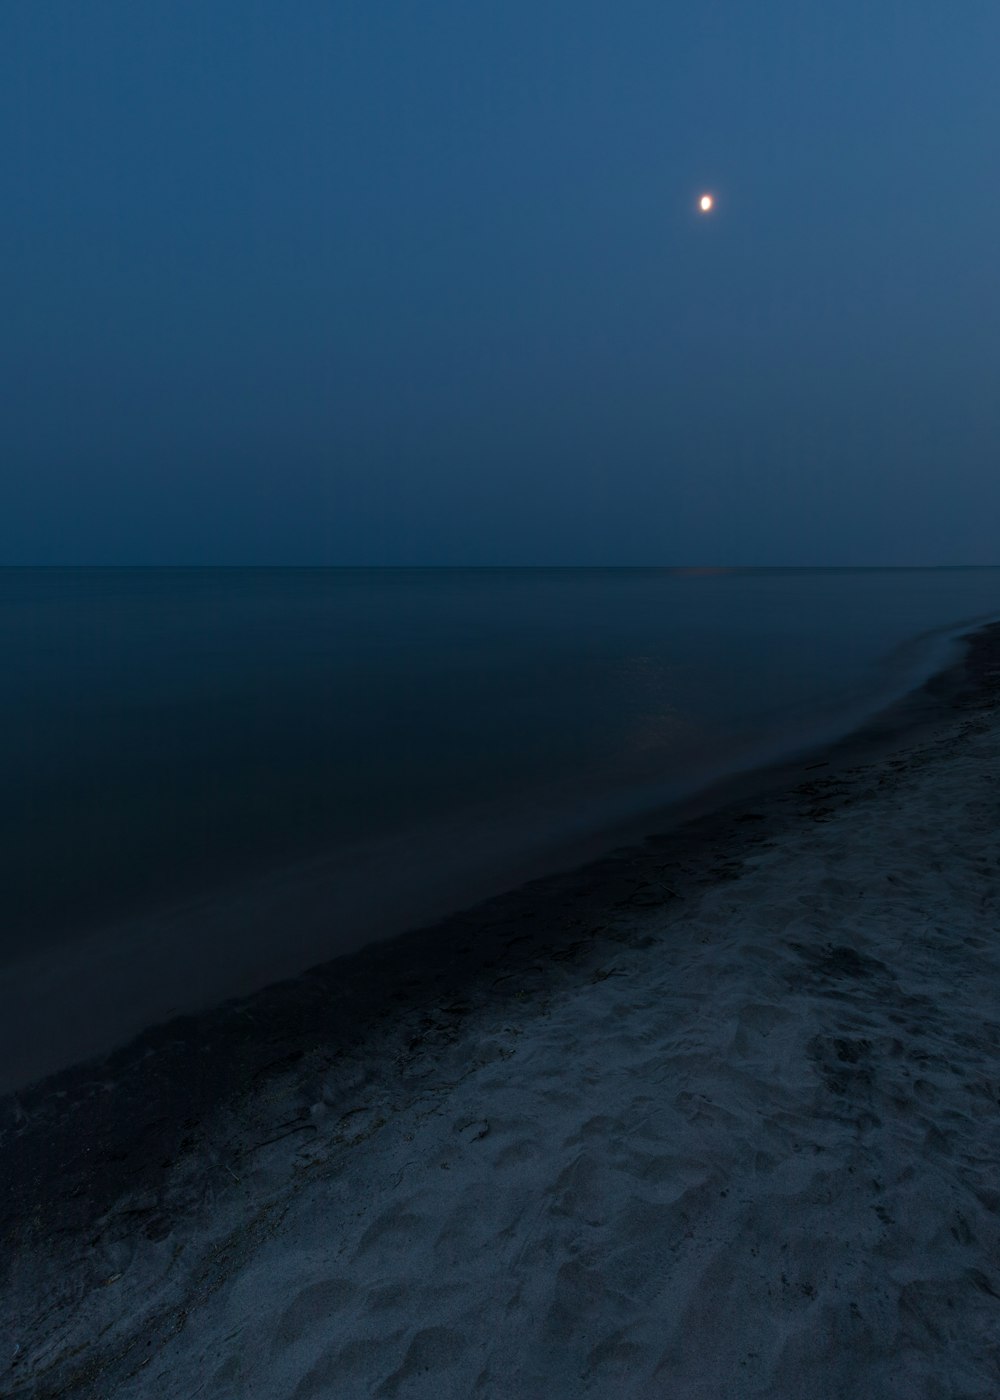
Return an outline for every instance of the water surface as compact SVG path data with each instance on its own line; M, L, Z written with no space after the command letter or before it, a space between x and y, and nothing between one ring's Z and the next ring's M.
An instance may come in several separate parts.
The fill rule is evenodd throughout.
M11 1056L33 1065L32 1039L90 1047L176 1010L240 992L432 915L567 856L575 843L736 770L847 728L926 675L956 627L1000 613L1000 570L119 570L0 570L0 635L5 663L0 705L0 863L4 908L0 937L0 991L34 1017Z

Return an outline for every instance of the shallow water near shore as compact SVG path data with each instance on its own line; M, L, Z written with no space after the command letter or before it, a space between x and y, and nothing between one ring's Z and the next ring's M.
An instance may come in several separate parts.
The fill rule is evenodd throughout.
M618 826L730 775L851 728L941 665L954 632L1000 611L1000 570L8 570L0 574L0 635L7 664L0 714L0 867L5 905L0 931L0 1009L9 1028L4 1088L113 1045L153 1021L252 989L562 863Z

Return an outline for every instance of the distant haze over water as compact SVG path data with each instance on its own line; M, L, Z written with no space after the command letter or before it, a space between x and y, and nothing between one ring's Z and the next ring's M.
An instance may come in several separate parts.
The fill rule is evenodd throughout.
M734 771L850 727L921 679L943 656L943 640L959 626L1000 614L1000 570L723 570L687 569L0 570L0 633L5 663L0 705L0 855L4 908L0 932L0 1016L12 1028L8 1078L21 1079L108 1045L155 1019L243 991L449 909L559 859L577 842Z

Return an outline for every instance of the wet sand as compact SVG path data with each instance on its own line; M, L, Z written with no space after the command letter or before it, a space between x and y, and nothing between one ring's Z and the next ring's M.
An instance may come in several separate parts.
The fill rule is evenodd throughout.
M1000 1188L1000 727L1000 628L976 633L961 664L861 734L745 784L723 804L583 870L537 882L428 930L377 946L229 1007L153 1030L123 1051L2 1101L4 1263L0 1384L5 1394L44 1397L442 1397L633 1396L988 1397L1000 1393Z

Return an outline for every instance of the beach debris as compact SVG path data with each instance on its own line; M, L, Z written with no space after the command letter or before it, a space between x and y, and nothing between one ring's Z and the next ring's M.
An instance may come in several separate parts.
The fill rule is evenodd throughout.
M280 1141L294 1134L304 1131L317 1131L316 1125L310 1122L300 1123L290 1127L286 1125L286 1131L280 1133L259 1143L251 1145L238 1154L243 1157Z
M489 1122L484 1119L474 1119L472 1120L460 1120L455 1126L455 1131L458 1132L463 1142L470 1144L486 1137L490 1130Z

